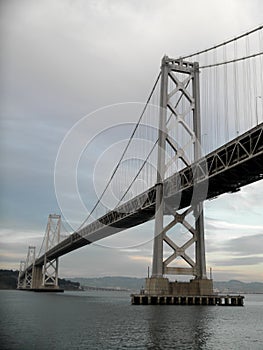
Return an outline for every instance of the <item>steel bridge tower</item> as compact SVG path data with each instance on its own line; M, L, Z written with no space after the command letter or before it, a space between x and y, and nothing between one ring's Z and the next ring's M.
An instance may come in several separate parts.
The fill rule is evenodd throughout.
M48 291L52 292L63 291L59 288L58 281L58 257L54 258L49 256L48 253L50 250L60 242L61 216L54 214L49 214L48 221L46 231L43 243L44 243L44 261L39 263L35 255L35 247L29 246L28 248L28 252L26 261L21 261L20 265L20 269L18 279L17 289L26 290Z
M166 148L171 147L174 152L174 160L179 159L187 166L190 165L187 154L169 134L170 129L168 125L171 118L175 118L177 127L182 129L188 136L193 152L193 162L197 161L201 155L201 151L200 144L201 140L200 105L199 74L199 64L187 62L180 59L174 59L164 56L162 60L161 71L160 105L157 171L156 198L154 242L152 270L152 277L146 279L146 291L150 294L175 294L178 292L188 295L200 295L204 294L208 295L213 293L212 281L207 279L206 272L204 230L203 203L193 198L192 205L183 212L177 212L175 208L169 208L169 211L173 218L169 224L164 227L164 216L167 212L167 204L165 200L164 183L165 173L168 165L166 159ZM180 246L166 234L177 224L182 225L190 233L191 237L187 242ZM191 275L196 278L187 283L171 283L164 275ZM182 258L189 267L179 267L170 266L178 257ZM164 260L164 242L174 251L168 258ZM186 250L193 245L195 246L195 261L187 254ZM194 217L194 225L187 221L187 217L191 213ZM184 108L179 110L178 104L184 99Z

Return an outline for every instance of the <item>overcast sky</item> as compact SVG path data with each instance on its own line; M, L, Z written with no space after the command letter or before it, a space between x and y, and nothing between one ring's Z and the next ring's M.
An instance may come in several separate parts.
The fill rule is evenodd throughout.
M114 113L108 113L106 122L104 113L90 114L107 105L130 102L145 103L159 70L161 58L165 54L176 57L206 48L256 27L262 23L263 3L259 0L191 0L184 2L177 0L136 0L132 1L124 0L74 0L1 0L0 5L0 66L1 80L0 84L1 152L1 193L0 262L2 268L18 268L20 260L25 258L28 245L35 245L40 248L49 213L60 213L54 189L54 165L62 139L83 117L88 115L88 139L113 123ZM205 204L207 260L207 267L213 267L213 275L217 280L236 279L247 281L263 281L263 190L262 181L246 187L236 194L227 194ZM60 275L67 277L79 276L83 277L113 275L146 276L147 266L151 265L153 222L108 238L100 243L82 248L60 259ZM84 199L87 207L92 207L94 195ZM134 112L132 116L126 116L123 123L138 119ZM108 141L119 133L115 131L108 135ZM94 149L88 156L95 158L98 150ZM87 170L83 177L91 178L93 174ZM73 156L75 143L69 151ZM126 139L124 133L120 140Z

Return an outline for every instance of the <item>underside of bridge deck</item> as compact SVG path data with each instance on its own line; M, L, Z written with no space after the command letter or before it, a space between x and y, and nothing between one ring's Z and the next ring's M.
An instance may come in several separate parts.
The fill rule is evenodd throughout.
M204 162L206 169L204 175L200 175L200 179L194 179L193 174L196 171L194 165L183 169L178 173L167 179L164 183L164 187L165 215L172 215L175 210L186 208L192 204L193 200L193 194L196 202L214 198L224 193L232 193L238 191L241 187L262 179L263 177L263 124L261 124L220 148L212 152L204 158L198 164L203 167ZM56 258L81 247L121 231L138 225L153 219L155 214L155 188L150 188L147 193L140 195L118 208L106 214L95 222L88 225L79 231L74 233L49 251L47 252L47 256L51 258ZM43 265L44 258L43 256L36 260L36 265ZM188 177L186 180L182 180L186 173Z

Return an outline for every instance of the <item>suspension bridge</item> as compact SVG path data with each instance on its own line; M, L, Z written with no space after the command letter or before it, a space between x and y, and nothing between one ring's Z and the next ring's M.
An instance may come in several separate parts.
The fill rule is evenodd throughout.
M202 296L213 295L212 280L207 278L205 252L203 202L225 193L232 193L247 185L263 178L263 36L263 25L217 45L193 54L176 58L163 57L160 71L145 105L116 165L113 165L111 174L97 200L86 219L79 228L65 238L61 239L61 215L50 214L43 243L43 250L36 258L35 247L29 246L26 260L21 262L17 289L58 291L58 259L67 253L129 228L154 220L152 276L146 279L145 294L149 296L167 296L186 295ZM183 226L188 233L187 239L181 245L176 242L176 236L169 233L179 226ZM188 283L169 282L168 275L189 275L195 278ZM142 297L134 297L134 303L141 303ZM164 216L171 218L169 224L164 224ZM112 195L113 184L116 194Z

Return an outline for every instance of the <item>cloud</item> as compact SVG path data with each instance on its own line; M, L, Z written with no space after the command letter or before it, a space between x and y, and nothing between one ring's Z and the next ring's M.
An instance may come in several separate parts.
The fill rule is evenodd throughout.
M0 12L1 52L0 112L1 134L0 142L1 182L1 219L3 231L0 237L7 266L16 263L25 252L29 244L39 245L41 240L39 234L44 231L48 214L59 210L54 191L53 176L54 164L59 146L66 133L80 118L96 109L113 103L127 101L139 101L144 102L159 70L161 57L166 53L175 57L210 46L255 26L262 21L263 3L258 1L244 0L241 7L239 0L215 2L207 0L191 2L151 0L141 1L104 0L90 1L67 1L11 0L2 3ZM223 251L240 256L259 250L261 239L258 235L262 228L263 195L262 182L245 188L237 195L225 195L218 199L206 203L206 229L208 253L215 253ZM61 271L67 275L79 273L79 275L120 273L141 274L152 250L153 222L109 238L100 243L114 247L134 247L117 253L114 249L103 249L98 246L86 248L62 258ZM92 177L89 166L114 139L113 135L127 136L122 130L118 129L115 134L106 133L105 141L100 137L93 148L89 148L80 163L79 176L81 193L88 208L92 207L96 197L88 182ZM91 134L101 122L97 116L89 119L88 130ZM75 199L68 188L65 194L69 201ZM76 217L77 207L71 205L72 216ZM107 117L110 121L115 113L108 113ZM73 149L68 148L68 157L73 154ZM137 261L128 257L132 254L138 257ZM85 129L78 138L87 136ZM98 263L103 255L103 263ZM135 121L138 116L132 113ZM104 265L104 257L108 264Z
M224 249L235 254L242 255L262 254L263 255L262 249L263 245L263 233L249 236L244 236L237 238L231 239L223 244L223 249Z
M38 255L39 250L44 237L44 232L38 231L34 231L28 230L28 231L12 229L0 229L0 243L1 241L0 250L0 268L10 268L19 269L19 265L21 260L26 260L27 254L28 246L36 246L36 255Z
M228 222L222 220L222 221L214 219L207 217L207 221L206 226L208 230L215 230L215 229L219 231L238 231L238 230L250 232L263 230L263 225L248 225L240 223Z
M255 256L247 257L236 258L220 259L216 260L216 259L209 261L212 263L216 266L216 265L221 266L229 266L227 267L236 266L245 266L262 264L263 262L263 255L259 256Z
M142 256L134 255L130 255L129 258L130 259L133 261L140 261L145 262L149 264L153 263L152 262L152 258L150 257Z
M206 215L211 225L216 225L218 221L228 223L228 227L230 224L241 225L246 225L255 226L259 224L263 227L263 219L261 213L261 209L263 205L263 193L262 180L241 188L239 192L232 194L225 194L214 200L205 202L205 207Z

